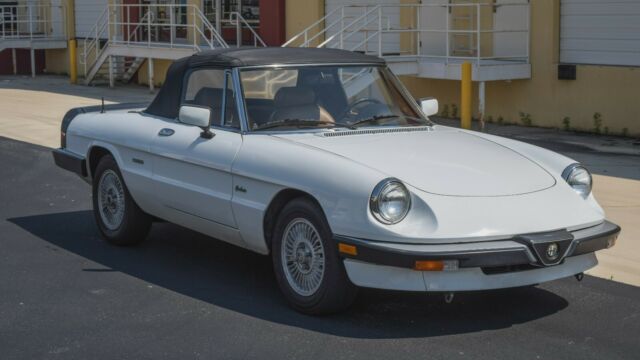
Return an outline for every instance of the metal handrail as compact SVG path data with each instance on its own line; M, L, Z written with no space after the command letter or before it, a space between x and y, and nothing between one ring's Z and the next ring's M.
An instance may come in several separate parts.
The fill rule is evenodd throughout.
M302 47L307 47L309 42L308 41L308 33L319 25L324 23L329 17L334 15L338 11L345 7L344 6L336 8L328 13L323 17L316 21L286 42L281 47L286 47L290 45L295 41L302 36L304 36L305 40ZM326 32L326 26L323 32Z
M142 22L149 21L153 21L153 17L154 17L153 13L149 11L148 10L140 20ZM137 33L140 28L142 24L138 24L133 30L128 33L127 39L131 39L133 33L134 36L135 34L136 41L137 43Z
M379 16L369 19L370 15L377 12L379 15L381 12L381 7L378 5L367 11L355 19L350 23L342 28L341 31L336 34L323 42L317 47L324 47L332 41L339 35L340 43L343 44L345 40L350 39L354 34L358 33L367 27L372 21L379 20ZM365 21L359 26L350 31L345 31L350 28L355 24L359 22L364 19ZM342 35L347 32L347 36ZM379 21L379 26L381 25Z
M212 34L216 41L220 46L224 48L228 48L228 44L226 42L215 28L210 22L204 14L199 8L196 8L199 17L208 30L210 30L210 34Z
M26 4L28 5L0 5L1 26L0 39L5 40L24 40L29 39L66 40L67 27L66 26L66 7L62 5ZM59 15L59 19L53 20L53 13ZM27 28L26 32L24 29L25 24ZM57 27L60 31L56 32Z
M106 14L108 9L104 9L104 11L99 15L97 20L88 33L89 34L94 34L97 36L93 37L91 35L87 35L83 40L84 47L85 53L88 53L87 48L92 47L99 41L99 36L103 31L107 24L107 20L103 21L101 20L106 19Z
M110 8L115 10L133 7L141 8L145 8L147 13L153 13L152 9L163 10L169 9L169 22L165 22L161 19L148 16L144 19L138 19L137 21L121 20L116 19L109 22L109 26L117 30L134 26L137 28L143 27L147 28L146 40L137 38L133 40L130 37L125 40L118 40L116 36L110 40L113 43L119 43L123 42L129 45L152 47L168 47L172 48L177 47L190 47L200 51L200 45L199 40L203 39L210 48L227 47L227 44L197 6L189 4L147 4L143 5L129 4L121 4L117 5L109 5ZM174 36L173 31L178 28L192 29L192 43L186 42L176 42ZM162 27L170 28L172 33L169 41L152 40L151 29L157 30ZM178 22L175 15L175 9L181 9L193 21L182 23Z
M258 47L258 41L262 47L267 47L267 46L261 37L257 33L254 29L239 12L231 12L229 18L229 23L236 26L236 46L240 48L242 41L242 23L249 29L253 36L254 42L254 47Z
M107 48L108 43L100 50L100 41L102 36L108 28L109 23L108 20L109 16L108 15L109 8L107 7L100 14L95 24L88 33L93 35L87 35L83 41L83 55L80 59L80 64L83 65L83 72L85 77L87 76L88 66L88 56L95 50L95 56L94 63L98 60L103 51Z
M379 9L379 5L367 10L361 15L357 17L347 25L342 27L339 31L328 39L321 43L318 47L324 47L336 38L336 36L340 36L341 43L346 39L350 38L353 34L357 32L369 23L368 18L371 14ZM349 33L346 38L342 35L355 24L361 20L366 19L365 24L354 30L347 32ZM344 18L344 15L341 17Z
M98 18L96 23L84 40L83 55L80 62L84 67L85 78L89 69L95 66L97 62L101 60L110 45L119 44L125 44L131 46L153 48L190 48L196 51L201 51L203 46L211 49L229 47L224 40L196 5L187 4L148 4L144 5L130 4L111 4L106 7ZM175 30L181 28L190 29L191 42L186 37L184 42L177 42L175 36ZM168 27L171 32L169 41L161 40L157 33L159 29ZM144 15L132 22L129 16L134 8L144 10ZM181 23L175 12L180 12L189 18L190 22ZM164 11L169 14L169 19L160 19L155 15L160 11ZM141 29L146 29L146 36L138 36ZM152 30L157 32L154 40ZM95 58L90 62L89 60L95 53Z
M444 59L447 63L451 60L471 60L480 65L483 61L500 59L530 63L530 2L497 3L475 3L453 4L449 3L435 4L358 5L346 5L334 9L288 40L283 46L291 46L303 39L301 47L311 46L313 41L327 34L332 34L314 47L336 47L349 50L360 50L363 45L365 53L370 53L375 50L378 56L383 56L383 45L382 40L385 35L396 34L414 34L415 42L413 46L402 54L392 55L396 57L426 57L438 59ZM512 54L506 53L500 57L489 54L483 56L482 52L484 43L482 38L484 34L524 34L523 51L514 50ZM520 23L507 28L498 28L486 29L481 28L482 10L488 7L495 8L506 7L522 7L526 9L518 15L524 17ZM404 9L412 11L413 19L408 28L398 29L391 28L385 9L397 9ZM446 38L443 45L446 49L443 56L434 50L432 54L424 54L421 49L424 38L429 34L443 34ZM455 56L455 50L452 56L451 36L471 36L475 43L469 56ZM469 29L455 29L448 16L456 8L476 9L469 12L473 20ZM443 27L435 27L430 24L421 24L422 10L426 9L444 9L447 15L443 21ZM352 13L346 15L346 10L353 8L364 8L363 12L356 15ZM354 46L352 38L357 33L364 33L363 39L358 38ZM377 45L369 46L372 42L377 40ZM351 39L348 44L344 41ZM378 16L372 18L374 14ZM337 19L333 18L338 15Z

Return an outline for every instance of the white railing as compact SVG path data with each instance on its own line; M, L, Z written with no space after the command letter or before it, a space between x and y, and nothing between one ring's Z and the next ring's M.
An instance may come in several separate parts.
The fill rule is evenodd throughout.
M153 4L139 5L123 4L119 5L109 5L110 16L109 21L109 42L116 44L125 44L129 46L157 47L170 48L192 48L199 51L203 48L221 48L228 47L226 43L215 28L204 15L198 7L193 5L169 4Z
M154 17L154 13L152 12L146 12L142 18L140 18L140 24L137 25L133 30L129 31L127 38L127 39L131 39L133 38L135 43L136 42L140 40L138 35L141 30L141 26L146 26L148 22L153 22Z
M35 39L56 40L66 40L67 36L65 7L61 5L53 5L32 4L28 5L22 5L0 6L0 40L31 40Z
M228 19L227 24L235 28L236 36L236 47L239 47L243 45L244 31L245 28L248 29L251 36L254 48L259 46L259 45L263 47L267 46L263 40L245 18L238 12L231 12Z
M99 60L110 45L122 45L139 48L188 49L199 51L206 49L227 48L227 44L212 24L208 21L199 8L193 5L165 4L120 4L108 6L99 17L97 21L83 42L83 55L79 62L84 66L85 78L89 70Z
M106 43L101 47L101 42L109 37L109 13L107 8L105 8L98 18L96 23L89 32L89 35L83 41L83 56L78 60L83 67L84 76L87 76L90 55L93 55L93 60L94 62L98 60L102 52L106 50Z
M492 3L364 5L348 5L336 8L287 41L283 46L316 47L338 48L381 56L408 57L420 57L437 59L446 63L464 61L472 61L479 65L493 61L505 61L523 63L529 63L530 53L530 2L515 2L498 4ZM454 13L465 13L466 26L462 27L456 25ZM400 49L389 51L384 47L391 43ZM459 47L460 37L466 41L467 47ZM391 19L395 16L398 24L394 29ZM399 12L405 21L401 23Z

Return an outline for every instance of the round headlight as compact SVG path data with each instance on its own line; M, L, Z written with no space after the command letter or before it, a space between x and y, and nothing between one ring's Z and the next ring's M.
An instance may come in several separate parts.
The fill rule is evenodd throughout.
M403 220L406 216L410 209L411 203L411 199L410 194L406 187L399 180L390 178L381 181L374 189L371 195L370 202L370 210L377 220L385 224L395 224Z
M592 190L592 177L589 171L584 167L578 164L574 164L565 169L562 175L567 182L578 194L584 198L587 198L590 194Z

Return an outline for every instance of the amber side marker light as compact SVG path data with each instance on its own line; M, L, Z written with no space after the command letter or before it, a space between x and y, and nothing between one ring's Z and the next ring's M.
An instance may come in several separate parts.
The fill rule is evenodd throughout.
M424 271L443 271L444 269L444 263L441 261L416 261L415 264L414 268L415 270Z
M357 254L357 250L356 246L341 243L338 244L339 252L341 253L353 256L356 256Z
M458 270L458 260L447 260L443 261L437 260L429 260L427 261L416 261L414 265L414 269L420 271L443 271Z

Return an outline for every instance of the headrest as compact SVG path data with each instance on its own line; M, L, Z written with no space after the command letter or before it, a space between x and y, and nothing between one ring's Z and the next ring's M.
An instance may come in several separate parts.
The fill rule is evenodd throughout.
M199 90L194 98L194 103L203 106L207 106L213 109L215 108L219 108L222 106L223 94L224 89L218 88L203 87ZM234 103L232 100L233 92L229 89L226 90L227 102L227 107Z
M279 108L284 107L303 106L316 104L316 97L314 92L310 88L304 87L283 87L278 90L275 96L274 101L275 106Z

